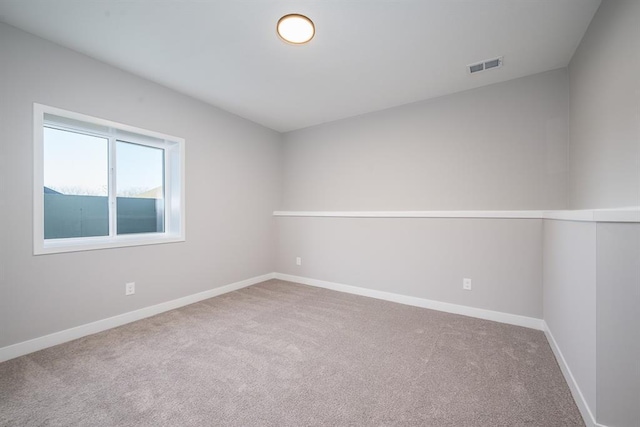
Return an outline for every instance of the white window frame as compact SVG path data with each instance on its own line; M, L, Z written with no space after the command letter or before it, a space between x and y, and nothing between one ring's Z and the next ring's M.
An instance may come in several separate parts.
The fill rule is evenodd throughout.
M33 249L34 255L158 244L181 242L186 241L185 226L185 139L139 128L49 106L34 103L33 139L34 143L33 230ZM164 232L126 234L116 235L116 201L113 192L109 191L109 236L44 239L44 126L51 126L45 118L45 114L83 124L86 128L74 125L54 124L53 127L108 138L110 148L117 140L165 149L165 155L165 223ZM116 177L113 172L115 165L114 150L109 149L109 188L114 188ZM101 132L92 131L92 128L100 128Z

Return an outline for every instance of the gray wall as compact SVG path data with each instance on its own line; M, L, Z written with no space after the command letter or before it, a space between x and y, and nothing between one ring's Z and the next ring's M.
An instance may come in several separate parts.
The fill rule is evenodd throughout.
M612 427L617 426L626 426L631 427L640 425L640 224L598 223L597 228L597 375L597 410L599 423Z
M640 330L637 325L640 318L640 223L604 223L545 220L543 244L543 297L544 319L592 413L600 425L612 427L636 427L640 421Z
M640 67L640 0L604 0L589 27L569 66L570 88L570 139L568 156L569 160L569 207L574 209L587 208L614 208L640 205L640 79L637 74Z
M543 252L543 295L544 319L567 363L591 411L595 413L596 405L596 222L580 222L544 220Z
M0 347L235 282L274 271L275 240L272 211L278 208L280 197L281 136L277 133L112 67L0 23L0 163L0 211L2 231L0 250ZM37 256L32 255L33 102L40 103L186 138L186 242L170 244ZM137 283L135 296L125 297L123 285L130 280Z
M568 84L566 69L548 72L453 95L288 133L284 137L283 210L418 210L549 209L565 207L565 175L568 108ZM537 318L542 316L541 221L519 220L484 220L292 218L278 218L278 272ZM474 282L474 291L462 291L462 277L471 277ZM303 256L303 266L295 266L296 256Z
M284 163L284 210L420 210L563 209L566 203L565 185L568 97L567 69L561 69L444 97L314 127L285 134Z
M593 223L585 224L560 221L544 221L544 318L586 399L588 405L598 423L612 427L630 427L640 425L640 338L638 326L640 299L640 224ZM640 3L636 0L604 0L590 25L569 66L570 96L570 137L568 151L568 207L574 209L640 206L640 81L637 71L640 67Z
M277 272L417 297L537 318L542 317L541 258L542 220L515 219L507 220L491 219L369 218L278 218L278 249ZM465 276L472 279L473 291L462 290L462 281ZM302 257L302 266L296 266L296 257Z

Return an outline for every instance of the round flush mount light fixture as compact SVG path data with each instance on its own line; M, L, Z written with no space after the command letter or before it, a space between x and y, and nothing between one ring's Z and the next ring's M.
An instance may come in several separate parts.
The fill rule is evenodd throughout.
M299 14L288 14L279 19L277 26L277 34L285 41L292 44L304 44L310 41L315 36L315 27L312 21L306 16Z

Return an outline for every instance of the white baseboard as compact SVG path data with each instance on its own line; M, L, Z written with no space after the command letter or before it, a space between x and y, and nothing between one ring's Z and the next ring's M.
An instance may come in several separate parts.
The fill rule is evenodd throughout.
M546 322L543 320L543 329L552 350L556 358L574 399L579 409L583 419L587 427L607 427L604 425L598 424L592 412L587 403L581 390L572 373L570 368L559 347L553 335Z
M5 347L0 348L0 362L8 360L40 350L113 328L194 303L256 284L274 278L274 273L269 273L213 289L126 313L61 331Z
M387 292L374 290L348 285L279 273L274 273L276 279L294 282L322 288L385 300L393 302L467 316L530 328L538 330L543 330L543 320L539 319L518 315L471 307L408 296Z

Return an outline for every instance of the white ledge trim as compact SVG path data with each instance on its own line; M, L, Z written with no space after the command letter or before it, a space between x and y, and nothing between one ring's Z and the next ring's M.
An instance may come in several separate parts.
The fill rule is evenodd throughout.
M468 210L464 211L274 211L273 216L278 217L327 217L350 218L465 218L512 219L540 219L597 222L640 222L640 207L629 207L629 208L582 210L555 210L551 211L533 210L518 210L504 211L498 210L474 211Z
M544 219L578 221L601 222L640 222L640 207L627 207L629 208L605 209L583 210L563 210L549 211L545 212Z
M541 219L544 211L274 211L274 216L293 217L344 217L367 218L494 218Z

